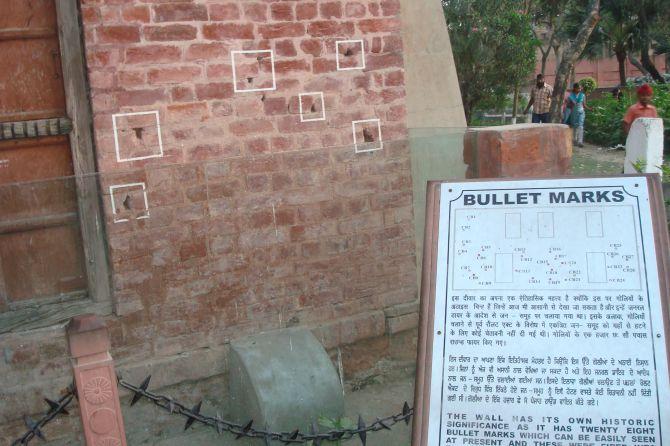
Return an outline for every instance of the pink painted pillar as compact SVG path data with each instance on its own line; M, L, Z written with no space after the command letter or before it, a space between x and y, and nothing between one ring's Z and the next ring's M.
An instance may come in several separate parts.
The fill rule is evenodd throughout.
M67 328L70 352L81 414L81 418L87 446L127 446L113 361L109 352L110 348L109 335L104 321L96 315L87 314L72 318Z

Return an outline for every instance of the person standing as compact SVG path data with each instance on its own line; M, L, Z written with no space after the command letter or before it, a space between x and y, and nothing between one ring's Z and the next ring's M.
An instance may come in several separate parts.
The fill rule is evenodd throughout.
M638 102L629 107L623 119L623 130L625 134L628 134L632 124L638 118L644 117L651 118L658 118L658 114L656 108L651 103L653 94L653 90L650 85L645 84L637 89Z
M530 100L525 110L524 114L527 114L532 105L533 108L532 123L550 123L550 110L553 91L553 87L545 83L543 74L538 74L536 78L536 83L531 93Z
M570 125L573 129L574 135L574 140L578 147L583 147L584 129L586 102L586 97L579 83L574 83L573 88L567 99L567 103L566 108L570 109L569 117L566 123Z

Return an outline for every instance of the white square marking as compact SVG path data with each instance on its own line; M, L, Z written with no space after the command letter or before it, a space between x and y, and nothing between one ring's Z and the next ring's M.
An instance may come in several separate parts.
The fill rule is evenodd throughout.
M354 139L355 153L362 153L375 151L383 149L383 143L381 129L381 124L380 119L369 119L367 120L360 120L352 122L353 137ZM377 139L372 142L378 142L378 147L365 148L359 149L359 143L357 136L357 124L376 123L377 125ZM366 145L371 144L371 142L364 141L360 143Z
M356 70L360 70L365 69L366 65L365 60L365 46L363 40L345 40L341 41L336 41L336 57L337 71ZM356 44L360 46L359 53L360 51L360 58L359 62L356 66L350 67L343 67L340 61L340 44Z
M238 93L243 92L272 91L276 90L276 80L274 56L273 50L233 50L231 53L231 60L234 85L234 92ZM238 76L235 56L238 54L257 54L260 53L270 54L272 81L272 87L266 87L246 89L238 89L238 81L237 76Z
M323 92L310 92L306 93L299 93L299 104L300 118L301 122L306 122L323 121L326 119L325 112L325 107L324 96ZM303 96L318 96L321 104L321 116L314 118L305 118L303 108Z
M141 182L137 183L131 183L119 185L114 185L109 187L111 201L112 213L114 217L113 223L127 222L131 219L127 218L117 218L118 212L115 201L114 196L114 191L126 188L134 188L141 187L144 202L144 206L145 214L135 218L138 219L148 219L150 215L149 210L147 192L145 183Z
M161 134L159 112L157 111L146 111L144 112L120 113L112 115L115 147L115 150L117 162L127 162L152 158L163 157L163 147ZM121 146L119 137L117 120L120 118L136 116L142 116L145 115L155 115L155 124L157 143L159 151L155 154L125 158L121 158ZM144 128L149 126L139 126L140 129Z

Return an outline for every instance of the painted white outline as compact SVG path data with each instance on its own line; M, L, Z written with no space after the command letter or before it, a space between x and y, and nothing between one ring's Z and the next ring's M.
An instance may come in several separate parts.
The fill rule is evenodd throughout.
M373 119L361 120L356 121L352 121L353 138L354 138L355 153L363 153L377 151L383 149L383 142L381 128L381 121L377 117ZM377 122L379 141L379 147L370 149L358 150L358 144L356 134L356 125L363 123L368 123L371 122Z
M163 157L164 155L161 133L159 111L154 111L135 112L127 113L112 114L115 148L117 162L125 162L155 158ZM121 159L117 125L117 117L144 115L149 115L153 113L156 117L156 126L158 138L159 152L160 153L156 154L138 157Z
M336 59L337 71L358 70L362 70L366 68L365 51L365 45L364 40L360 39L361 40L348 40L336 41ZM362 61L362 66L349 67L341 68L340 65L340 57L339 46L343 43L356 43L360 44L361 55Z
M300 118L301 122L306 122L325 121L326 119L325 109L324 92L309 92L305 93L299 93L299 104ZM318 94L320 97L322 110L320 118L316 118L304 119L303 114L303 105L302 100L303 96L313 96Z
M144 199L146 215L141 216L136 218L137 220L142 219L146 219L150 217L147 193L146 186L144 182L140 182L138 183L132 183L117 185L110 186L109 189L111 200L112 212L115 217L117 214L117 210L115 205L114 196L114 191L120 189L139 186L142 188ZM118 219L114 217L113 223L129 222L129 219Z
M249 92L268 91L272 91L276 90L276 78L275 69L274 50L232 50L231 53L231 62L233 75L234 85L234 92L237 93ZM235 59L235 54L253 54L255 53L270 53L271 62L272 82L272 87L268 88L264 88L244 89L241 90L237 88L237 79Z

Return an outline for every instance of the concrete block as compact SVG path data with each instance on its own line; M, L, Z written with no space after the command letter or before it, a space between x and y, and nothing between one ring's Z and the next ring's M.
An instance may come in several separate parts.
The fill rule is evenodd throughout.
M638 173L634 165L638 162L642 162L642 173L661 173L660 167L663 163L664 135L663 124L663 120L659 118L638 118L633 122L627 138L626 147L626 154L624 166L624 173Z
M309 431L310 424L323 415L335 419L342 417L344 410L343 392L337 372L323 347L310 331L298 328L271 332L231 342L230 371L230 393L231 403L236 409L233 416L240 423L253 419L256 427L267 427L276 431L292 431L297 428L305 432ZM249 440L248 445L263 445L263 441Z
M571 131L568 126L560 124L518 124L512 125L468 129L464 137L464 160L468 166L466 177L471 178L542 177L561 176L569 174L572 154L572 140Z

